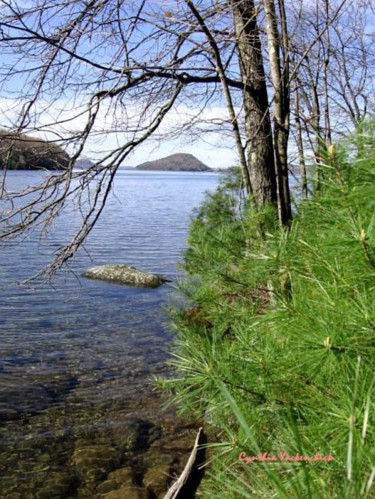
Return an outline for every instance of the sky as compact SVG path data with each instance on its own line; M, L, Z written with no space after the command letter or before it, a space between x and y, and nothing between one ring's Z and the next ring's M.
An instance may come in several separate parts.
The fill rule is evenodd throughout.
M209 167L214 168L227 168L238 164L237 156L233 142L230 136L226 136L220 133L213 133L207 128L195 133L188 131L175 138L169 138L174 136L173 131L190 116L191 110L181 103L168 114L159 130L163 138L150 138L142 144L127 158L122 166L136 166L144 162L159 159L177 153L185 153L192 154ZM87 114L80 114L80 108L71 103L68 99L59 99L52 107L49 102L38 101L39 124L46 130L54 130L61 134L69 134L77 130L82 130L87 121ZM106 133L105 130L111 130L115 122L122 119L105 109L99 114L96 123L96 128L100 133L89 138L82 156L95 160L126 142L126 133ZM22 107L22 101L3 97L0 101L2 112L1 126L12 128L17 121L18 115ZM203 112L202 118L208 121L212 119L227 119L227 112L225 107L213 107ZM53 133L33 131L32 136L53 141L56 137ZM130 106L127 109L128 114L127 118L131 123L137 116L140 111ZM53 123L59 120L68 120L62 125L57 126ZM67 152L74 152L68 148Z
M172 110L166 117L159 130L162 138L150 138L145 142L137 147L134 153L128 158L126 166L134 166L147 161L159 159L175 153L185 153L192 154L208 166L214 168L227 168L238 164L237 156L231 136L226 136L220 133L215 134L208 129L195 133L188 131L178 137L173 139L174 132L184 121L189 120L189 110L183 105L179 105L177 108ZM216 117L226 119L227 113L226 108L216 108L218 107L204 111L202 118L208 120ZM126 136L118 133L118 139L109 135L103 141L103 146L107 149L113 149L117 147ZM98 149L93 140L88 142L93 148Z
M191 153L208 166L216 168L225 168L238 164L237 156L233 142L229 135L219 134L213 134L207 127L202 127L200 132L194 135L188 130L186 134L175 138L174 130L189 117L189 113L193 114L197 111L193 100L190 106L181 103L169 113L161 128L164 137L158 140L149 139L138 147L125 161L125 166L135 166L146 161L157 159L176 153ZM111 130L119 122L119 127L125 129L137 122L137 117L142 116L142 111L133 104L127 106L124 114L120 115L108 108L104 108L102 114L98 115L96 126L98 130L105 131L100 139L96 134L88 140L84 155L93 160L99 159L100 155L118 147L126 141L126 132L115 134L106 134L105 130ZM81 103L74 102L67 96L60 96L52 106L47 102L37 102L40 108L36 110L37 120L34 124L36 127L43 126L45 130L54 130L60 134L66 135L70 132L83 129L88 117L79 113ZM6 94L21 92L23 83L22 78L17 78L4 86L4 90L0 95L0 108L2 112L0 120L0 126L10 127L17 122L16 116L23 104L16 96L12 99ZM203 111L203 118L208 122L214 118L224 120L228 119L225 104L217 100L215 104ZM52 139L57 137L50 132L34 132L33 135L43 138ZM12 61L2 50L0 57L3 64ZM23 5L31 5L35 2L16 0ZM54 124L59 119L65 119L65 125ZM372 15L367 25L374 26ZM162 2L163 6L176 3L167 1ZM159 8L159 4L155 1L155 5Z
M233 142L230 136L212 132L207 128L195 133L188 131L175 138L173 131L187 119L193 111L181 103L167 115L160 129L163 138L150 138L138 147L126 160L124 166L136 166L144 162L159 159L177 153L185 153L192 154L208 166L214 168L227 168L238 164L237 156ZM87 113L81 115L80 108L71 102L60 98L53 105L46 101L38 101L36 105L40 107L35 114L39 115L37 126L43 127L45 131L33 131L31 136L52 140L56 139L56 135L46 131L54 129L57 133L66 135L77 130L82 130L87 122ZM115 122L122 120L107 110L98 115L96 126L101 136L95 135L89 138L83 156L96 161L103 154L115 149L126 141L126 133L106 133L105 130L111 130ZM13 128L16 123L24 102L16 98L5 97L6 93L0 99L0 108L2 112L0 127ZM204 111L202 118L208 121L212 119L227 119L227 112L225 107L214 107ZM140 111L129 106L127 119L131 122L135 119ZM63 125L54 125L59 120L67 120ZM71 154L73 151L68 148L67 152Z
M231 135L226 136L222 133L214 133L210 130L209 125L203 125L200 131L189 130L175 138L175 131L190 118L193 109L189 109L183 104L179 104L168 113L155 136L148 139L137 147L134 152L126 160L124 166L136 166L144 162L159 159L177 153L185 153L192 154L208 166L214 168L225 168L238 165L237 156ZM88 139L88 147L87 156L94 160L103 153L115 149L126 141L126 133L119 133L115 134L104 134L101 139L94 138ZM201 119L208 121L214 119L227 119L227 111L225 107L212 107L202 112ZM97 119L97 129L110 130L116 118L110 113L104 113ZM138 110L129 106L127 118L131 124L133 118L137 121ZM80 129L86 121L82 117L82 122L79 126ZM77 119L70 124L73 126Z
M212 168L227 168L238 164L237 156L232 146L223 147L211 146L204 141L199 140L193 144L187 144L180 140L168 141L157 144L150 142L139 147L137 151L129 158L128 165L134 166L147 161L159 159L175 153L185 153L192 154L208 166Z
M189 115L199 111L193 101L184 104L180 103L170 112L163 122L160 132L164 135L162 139L150 139L139 145L135 151L125 161L125 166L135 166L141 163L177 153L191 153L208 166L216 168L225 168L238 164L237 156L234 145L229 136L214 134L205 126L197 133L192 133L188 130L185 134L177 137L174 132L180 124L189 120ZM87 121L87 114L80 115L79 111L85 102L74 102L72 97L68 95L54 96L52 87L50 91L50 102L37 99L34 117L31 121L29 129L44 127L44 132L34 130L31 135L46 139L53 139L57 137L50 131L52 130L65 136L72 132L84 129ZM92 160L96 160L104 153L117 148L127 140L126 133L105 133L106 130L110 130L119 123L118 128L130 128L138 121L138 117L143 115L139 108L137 109L132 100L121 115L111 109L104 107L103 112L97 116L96 129L104 132L101 137L95 135L88 140L84 155ZM26 72L5 83L0 90L0 107L2 111L0 121L0 127L13 128L17 123L17 116L25 102L19 98L26 89L31 88ZM209 108L205 109L203 118L209 120L213 118L227 120L227 112L224 104L217 102ZM11 66L18 56L8 55L2 50L0 62L4 68L7 64ZM36 68L34 62L24 58L19 60L17 64ZM15 4L19 4L23 8L34 5L34 1L26 0L20 1L16 0ZM78 68L84 79L85 67L82 63ZM65 121L64 125L56 126L58 119ZM86 45L82 46L84 50L90 48L92 40ZM100 46L95 48L95 56L100 53ZM15 32L15 37L24 33ZM170 3L163 1L163 7ZM70 153L74 152L68 148L66 152ZM157 11L160 6L156 1ZM106 53L103 58L108 58ZM39 64L44 62L42 58ZM91 69L87 69L88 75Z

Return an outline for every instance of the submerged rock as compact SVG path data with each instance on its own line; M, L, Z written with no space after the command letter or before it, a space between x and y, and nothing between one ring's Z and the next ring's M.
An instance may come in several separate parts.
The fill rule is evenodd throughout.
M96 266L89 269L82 273L82 276L93 279L97 279L115 283L144 287L156 287L166 282L169 282L169 280L160 275L139 270L131 266L124 264L106 264L104 265Z
M25 373L25 375L20 377L3 374L1 379L2 385L0 392L0 421L6 421L22 419L27 416L34 415L61 401L74 387L76 383L76 378L67 374L46 375L40 374L31 375L30 373Z
M75 467L78 476L86 482L93 482L104 479L108 473L120 465L121 461L121 451L109 445L94 445L76 448L72 457L72 463Z

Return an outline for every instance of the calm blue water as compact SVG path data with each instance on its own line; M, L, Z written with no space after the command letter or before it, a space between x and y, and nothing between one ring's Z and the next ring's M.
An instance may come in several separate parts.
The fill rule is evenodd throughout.
M26 446L40 448L42 439L45 453L49 453L48 444L42 438L40 428L48 426L51 443L55 442L54 435L68 430L78 438L77 421L84 420L85 432L96 425L99 417L92 421L86 414L106 412L105 424L110 426L118 407L124 413L133 411L135 402L151 393L150 375L165 373L172 337L167 326L167 318L162 309L167 304L174 286L164 285L156 289L141 289L88 280L77 276L89 266L111 262L120 262L163 274L176 281L181 274L176 265L180 260L186 242L187 228L193 208L198 206L206 190L213 190L217 184L218 174L199 173L127 172L117 174L113 193L98 224L90 235L84 250L80 250L70 267L73 272L62 271L52 281L53 286L45 285L33 288L20 285L16 282L36 273L44 265L77 223L74 213L65 213L56 223L46 239L40 241L34 234L20 242L0 246L0 424L0 436L3 447L0 468L8 478L24 472L22 461L13 456ZM8 190L31 183L44 174L40 172L9 172L8 177Z
M206 190L213 190L217 181L217 174L202 174L151 172L120 172L116 178L114 191L101 218L85 245L85 251L80 251L70 266L76 275L68 271L60 272L50 285L33 288L17 285L16 281L33 275L48 262L53 252L65 239L67 231L78 223L73 212L57 220L53 231L46 240L39 241L36 237L1 247L0 288L0 370L10 375L48 368L48 372L56 372L80 361L80 370L87 372L98 367L119 368L133 359L132 368L141 368L136 358L138 350L147 360L143 368L147 370L156 358L164 359L170 337L164 328L165 317L159 307L166 304L171 290L169 285L154 289L132 288L79 278L81 272L92 265L110 262L122 262L147 270L157 272L176 280L181 274L176 265L186 244L187 228L193 208L198 206ZM39 172L12 172L8 174L9 188L32 182L43 174ZM152 348L146 350L151 337ZM161 338L156 349L156 338Z

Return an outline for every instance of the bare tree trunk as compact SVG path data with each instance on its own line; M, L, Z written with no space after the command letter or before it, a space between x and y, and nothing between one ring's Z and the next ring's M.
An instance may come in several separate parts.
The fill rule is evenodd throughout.
M307 67L309 81L308 85L310 90L311 102L309 96L303 86L301 87L302 93L302 97L309 111L309 116L305 118L314 134L314 139L310 140L313 148L316 166L315 184L314 189L319 192L321 185L321 166L320 168L321 160L320 151L323 144L321 129L321 110L317 82L312 73L311 68ZM317 75L317 78L321 75Z
M296 140L297 147L298 151L298 158L300 170L301 182L301 187L302 197L307 198L308 196L308 192L307 175L305 158L304 151L303 138L301 120L301 111L299 93L297 85L295 85L294 94L295 102L294 100L295 114Z
M260 40L257 23L255 6L253 0L240 1L232 0L232 8L233 12L242 80L244 84L243 101L245 116L246 142L249 174L255 203L259 208L269 204L277 205L277 198L276 175L273 148L273 142L268 99Z
M324 100L324 121L325 131L324 135L326 144L326 148L332 144L330 114L328 80L328 72L330 61L331 43L329 30L330 30L329 4L328 0L325 0L325 7L326 27L327 25L326 34L326 39L323 43L324 64L323 65L323 78Z
M242 173L242 177L246 191L252 199L253 197L253 191L247 163L245 151L243 146L240 132L240 128L232 98L229 86L228 85L224 66L220 55L220 51L215 39L195 5L191 0L185 0L188 6L197 20L199 25L209 41L218 76L221 83L231 123L235 142L237 150Z
M274 92L273 102L274 116L274 146L275 162L277 177L277 186L279 218L280 222L284 225L288 225L292 217L289 183L287 150L288 144L290 116L289 64L289 46L286 19L285 8L283 0L279 0L279 8L282 31L280 37L278 26L274 0L263 0L266 17L266 29L268 41L271 76ZM281 65L281 48L283 55L283 62Z

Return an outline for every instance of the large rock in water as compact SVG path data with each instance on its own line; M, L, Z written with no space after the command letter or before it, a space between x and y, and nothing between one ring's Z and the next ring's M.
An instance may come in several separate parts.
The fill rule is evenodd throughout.
M147 287L156 287L166 282L169 282L169 280L157 274L142 271L125 264L106 264L104 265L96 266L89 269L82 273L83 276L89 278L102 280L119 284Z

